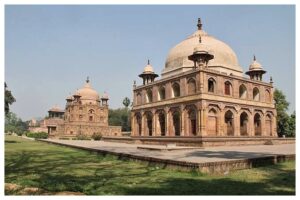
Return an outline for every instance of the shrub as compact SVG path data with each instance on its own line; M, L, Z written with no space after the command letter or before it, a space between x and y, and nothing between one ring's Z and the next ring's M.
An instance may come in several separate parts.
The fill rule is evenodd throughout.
M80 134L79 134L76 136L77 140L90 140L91 138L86 135Z
M92 136L93 139L97 141L101 140L102 136L102 134L100 133L94 133Z
M59 140L69 140L71 138L64 137L60 137Z
M35 132L37 133L32 132L28 132L27 131L26 136L29 137L37 139L47 139L48 137L48 133L44 132Z

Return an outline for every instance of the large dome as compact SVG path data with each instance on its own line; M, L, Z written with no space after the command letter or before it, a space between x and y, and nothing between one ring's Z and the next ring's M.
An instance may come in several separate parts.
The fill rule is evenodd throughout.
M83 88L80 89L75 93L80 95L80 99L83 103L87 101L87 102L91 102L93 103L99 101L99 95L97 91L96 91L92 88L90 82L89 84L89 80L87 80Z
M208 68L229 74L233 74L238 76L242 76L243 70L239 65L237 57L233 50L229 46L223 42L209 35L204 31L200 27L200 29L186 39L181 42L171 49L168 55L166 60L165 67L162 72L162 77L166 77L178 74L178 73L186 71L191 69L194 65L193 61L188 60L188 56L193 54L194 49L199 43L199 37L201 37L201 41L203 45L205 45L210 49L210 53L214 55L214 59L210 60L208 64Z

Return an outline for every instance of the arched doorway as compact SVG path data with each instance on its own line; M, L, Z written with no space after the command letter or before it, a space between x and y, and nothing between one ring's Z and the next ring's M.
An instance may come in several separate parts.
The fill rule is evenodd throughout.
M218 135L217 134L217 114L216 110L212 108L213 109L210 109L208 113L207 124L207 135L212 136Z
M261 118L259 114L257 112L254 117L254 122L255 132L255 136L261 136Z
M138 112L138 114L136 114L136 125L137 123L136 130L136 134L137 132L138 136L141 136L142 130L141 131L142 127L141 123L142 125L141 120L141 116Z
M234 134L234 118L233 114L229 109L225 114L224 118L225 124L225 132L227 136L233 136Z
M180 116L180 112L176 110L176 112L175 110L172 114L172 118L173 124L172 123L173 127L173 132L175 136L180 136L180 129L181 125L180 127L181 121Z
M160 134L161 136L165 136L166 134L166 125L165 120L166 122L165 117L165 113L162 111L161 110L158 114L158 121Z
M188 126L189 128L188 133L194 136L196 136L197 132L197 123L196 110L194 109L190 109L188 112Z
M152 136L153 134L153 125L152 127L153 121L153 114L151 112L147 112L146 115L146 132L148 136Z
M266 123L265 121L266 125L265 124L266 131L266 135L272 136L272 118L270 114L267 114L266 117Z
M243 136L247 136L248 134L248 116L246 112L243 112L240 116L240 135Z

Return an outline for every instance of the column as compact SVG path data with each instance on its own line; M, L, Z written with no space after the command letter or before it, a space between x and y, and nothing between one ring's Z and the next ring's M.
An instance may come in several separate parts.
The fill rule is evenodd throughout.
M187 132L185 128L185 112L183 106L181 106L180 109L181 113L180 111L181 114L180 119L181 117L180 122L181 125L180 126L180 136L185 136L183 135Z
M250 137L255 136L254 121L254 112L252 112L252 113L249 117L249 122L248 120L249 128L249 135Z
M197 112L198 114L197 115L198 119L197 117L198 121L198 126L197 135L200 136L202 135L201 128L202 124L201 123L202 114L201 109L198 109Z
M166 136L170 136L169 131L170 131L169 126L170 122L169 124L169 110L167 106L164 110L165 112L165 134Z
M224 134L224 130L223 125L224 127L223 123L224 125L223 121L224 115L224 111L220 109L219 113L218 111L217 122L217 136L223 136Z
M266 114L264 113L265 114L261 116L261 136L266 136L266 127L265 125L266 121L266 117L265 119Z
M141 112L141 136L145 136L145 119L144 112Z
M240 122L239 113L235 113L234 118L234 136L240 136Z
M151 113L155 113L151 115L154 117L152 119L152 136L156 136L156 116L155 111Z
M131 112L131 133L134 137L136 134L136 129L135 128L136 120L134 116L134 114L135 113Z

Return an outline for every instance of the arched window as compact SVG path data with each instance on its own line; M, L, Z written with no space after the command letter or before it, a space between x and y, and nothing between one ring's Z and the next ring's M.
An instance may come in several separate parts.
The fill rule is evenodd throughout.
M225 85L225 86L224 90L225 88L224 93L226 95L232 95L232 86L230 82L228 81L226 81L224 85Z
M146 101L147 103L151 103L153 98L152 97L152 90L150 89L149 88L146 92Z
M234 134L234 118L233 113L229 110L225 113L224 117L225 127L225 131L226 135L231 136L235 135Z
M172 86L172 97L179 97L180 95L180 85L178 83L174 83Z
M89 121L92 122L93 120L93 116L89 116Z
M196 81L192 78L188 80L188 94L195 94L196 92Z
M139 105L141 105L142 101L142 98L141 93L137 93L136 99L137 97L136 102L136 104Z
M89 112L89 114L94 114L94 110L92 109L90 109Z
M164 100L165 98L165 89L162 85L159 89L158 94L158 100Z
M146 115L146 128L145 126L146 130L146 135L148 136L152 136L153 132L153 114L151 112L147 112Z
M217 134L217 125L218 121L217 114L216 110L213 108L211 108L208 113L207 122L206 121L207 125L207 135L212 136L216 136Z
M269 90L265 90L265 100L266 102L271 103L271 94Z
M243 112L240 116L240 135L243 136L247 136L248 134L249 125L248 122L248 116L246 112Z
M208 92L210 92L214 93L215 91L215 80L213 78L209 78L208 81Z
M241 86L240 84L239 91L239 97L242 99L246 99L247 97L247 89L245 85L243 83Z
M254 122L255 132L255 136L259 136L263 135L260 133L262 132L261 127L261 118L259 114L257 112L254 117Z
M258 101L260 100L260 95L259 90L256 86L253 90L253 100Z

